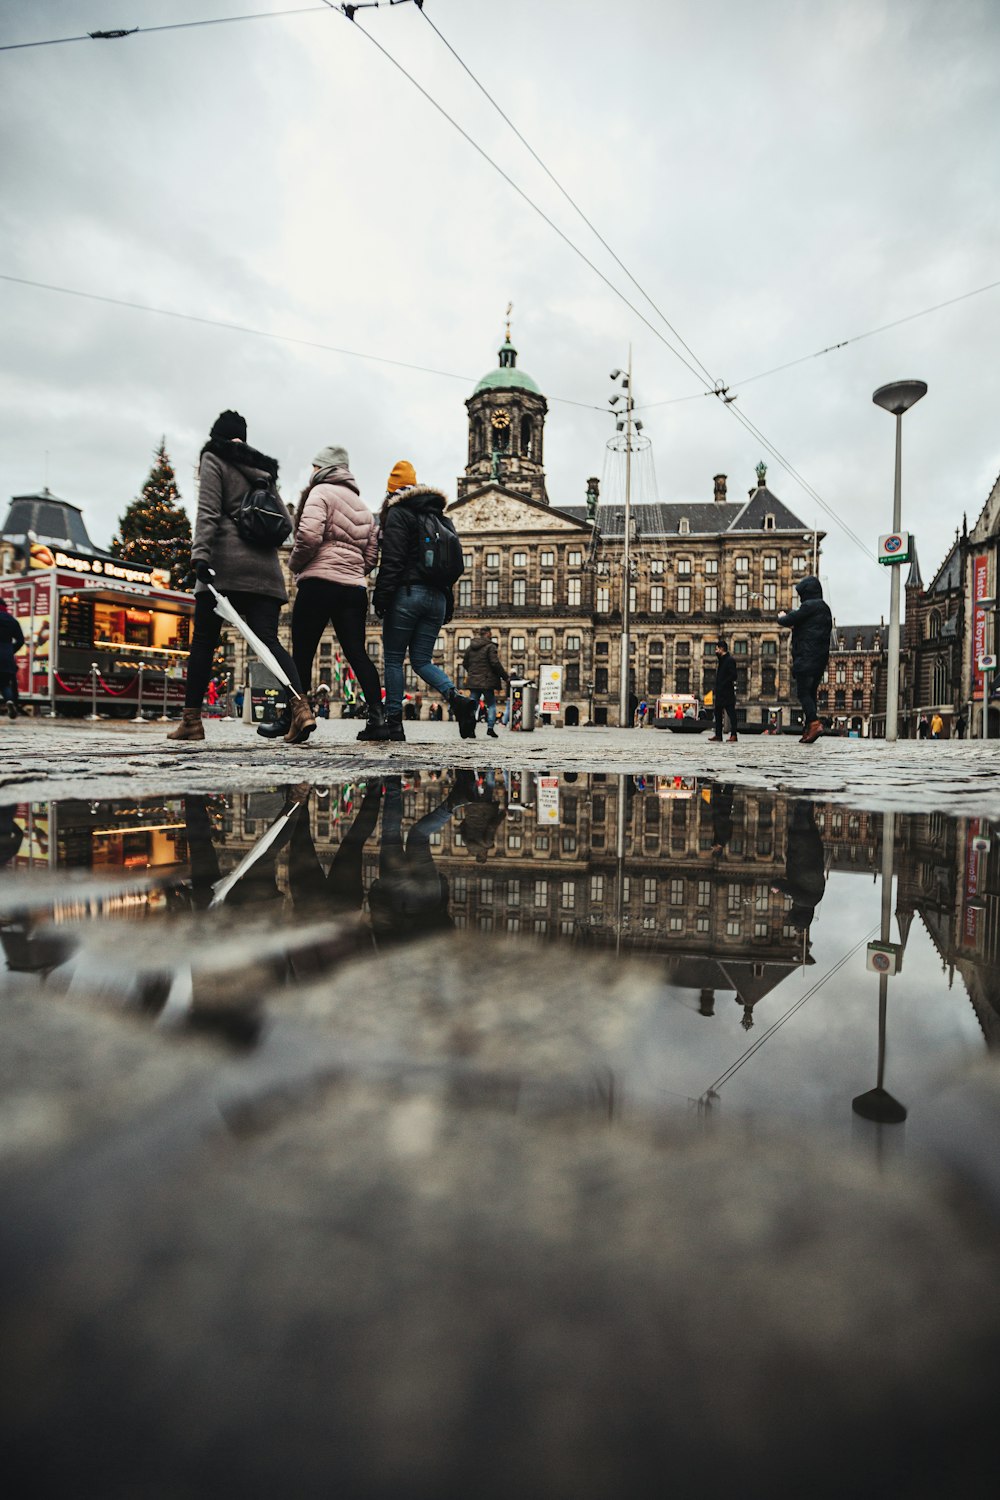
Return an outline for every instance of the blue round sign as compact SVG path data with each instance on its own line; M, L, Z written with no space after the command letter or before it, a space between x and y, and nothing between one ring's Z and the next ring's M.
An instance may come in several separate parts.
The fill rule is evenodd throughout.
M898 535L893 535L886 538L885 545L885 551L889 553L894 553L899 551L902 546L902 538Z

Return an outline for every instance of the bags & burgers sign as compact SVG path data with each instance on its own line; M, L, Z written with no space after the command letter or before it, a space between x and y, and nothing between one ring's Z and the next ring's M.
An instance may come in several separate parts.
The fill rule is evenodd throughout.
M123 563L114 559L72 553L44 543L32 542L30 549L30 569L58 568L70 571L85 578L116 583L138 584L156 588L170 588L169 570Z

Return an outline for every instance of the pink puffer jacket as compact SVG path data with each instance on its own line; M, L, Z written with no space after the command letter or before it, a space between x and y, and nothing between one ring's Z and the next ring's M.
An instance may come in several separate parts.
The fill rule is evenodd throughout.
M315 485L309 493L297 525L289 566L300 582L307 578L317 578L348 586L364 586L366 576L376 564L378 553L378 526L376 518L360 498L352 474L345 468L339 468L325 481Z

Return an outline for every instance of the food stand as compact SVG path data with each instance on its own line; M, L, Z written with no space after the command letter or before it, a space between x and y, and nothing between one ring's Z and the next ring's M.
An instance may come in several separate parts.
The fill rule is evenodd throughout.
M22 703L50 713L102 713L116 718L135 715L141 702L152 708L182 707L194 607L193 595L169 589L169 575L159 569L33 543L29 568L22 574L0 576L0 595L23 629L26 645L16 656L18 690Z

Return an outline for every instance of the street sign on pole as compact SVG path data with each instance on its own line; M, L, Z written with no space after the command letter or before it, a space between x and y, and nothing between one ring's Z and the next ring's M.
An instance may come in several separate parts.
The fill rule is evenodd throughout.
M880 975L893 976L899 972L901 954L899 945L891 942L875 941L867 943L867 969Z
M911 533L897 531L879 536L878 553L878 562L883 565L902 564L910 561L912 542Z

